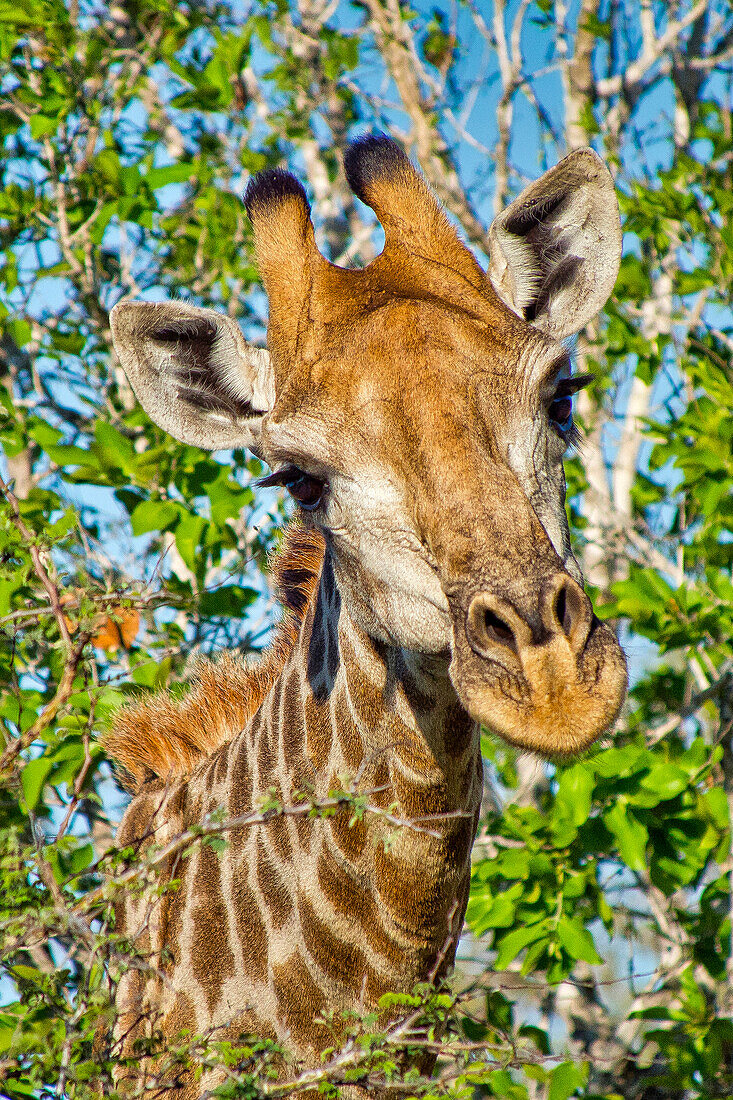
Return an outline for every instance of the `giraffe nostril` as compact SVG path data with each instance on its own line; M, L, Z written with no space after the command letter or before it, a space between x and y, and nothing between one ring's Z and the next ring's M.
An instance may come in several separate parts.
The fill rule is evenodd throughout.
M570 632L571 626L571 617L568 611L568 604L566 596L566 591L563 586L558 592L555 607L555 617L557 621L561 626L563 631L567 636Z
M576 652L580 652L585 645L593 618L590 602L584 591L573 579L566 575L561 575L552 582L548 595L545 599L543 616L546 626L553 634L562 633Z
M491 610L487 609L484 612L484 630L487 637L517 652L516 640L514 634L509 625Z
M469 643L476 654L486 658L498 658L510 652L517 657L523 640L522 625L514 611L508 603L485 592L479 594L472 599L469 605L466 618L466 630Z

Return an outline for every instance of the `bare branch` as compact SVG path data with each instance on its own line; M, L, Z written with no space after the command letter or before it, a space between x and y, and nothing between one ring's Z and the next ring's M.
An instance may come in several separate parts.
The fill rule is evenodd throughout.
M683 31L692 24L708 8L709 0L697 0L690 10L677 20L670 20L663 34L656 36L650 14L651 5L646 1L642 6L645 18L644 22L645 30L642 50L638 58L628 64L622 73L599 79L596 84L597 94L603 98L610 98L620 94L623 89L638 96L638 88L643 85L647 86L656 78L650 75L650 71L676 44Z

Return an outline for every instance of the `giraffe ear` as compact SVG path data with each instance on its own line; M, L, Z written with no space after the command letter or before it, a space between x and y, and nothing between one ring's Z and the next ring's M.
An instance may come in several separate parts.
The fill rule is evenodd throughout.
M114 347L136 394L152 421L180 441L210 450L246 447L256 452L262 419L274 404L274 378L268 352L248 345L235 321L220 312L177 302L159 303L124 301L115 306L110 316Z
M490 257L489 276L494 289L511 310L555 338L562 339L579 331L604 305L613 289L621 259L621 231L618 206L612 178L604 163L591 148L574 151L525 190L492 223L489 238Z

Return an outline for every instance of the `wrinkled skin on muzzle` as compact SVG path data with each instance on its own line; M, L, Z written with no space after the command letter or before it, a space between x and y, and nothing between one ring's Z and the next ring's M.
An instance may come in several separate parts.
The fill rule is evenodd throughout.
M625 658L613 633L594 616L590 602L578 584L564 573L548 577L541 589L536 625L532 627L511 602L485 591L452 596L450 601L453 635L450 676L460 699L470 714L510 743L549 756L566 756L585 750L615 721L624 699L627 679Z

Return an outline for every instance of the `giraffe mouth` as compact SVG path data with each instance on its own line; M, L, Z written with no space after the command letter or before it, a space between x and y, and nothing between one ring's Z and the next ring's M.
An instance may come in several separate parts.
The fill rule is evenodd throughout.
M597 619L582 588L566 574L559 574L544 585L537 613L523 617L510 602L484 592L465 600L451 601L454 641L450 675L458 695L469 714L515 746L549 757L567 757L585 750L614 724L626 695L627 672L624 654L612 631Z

